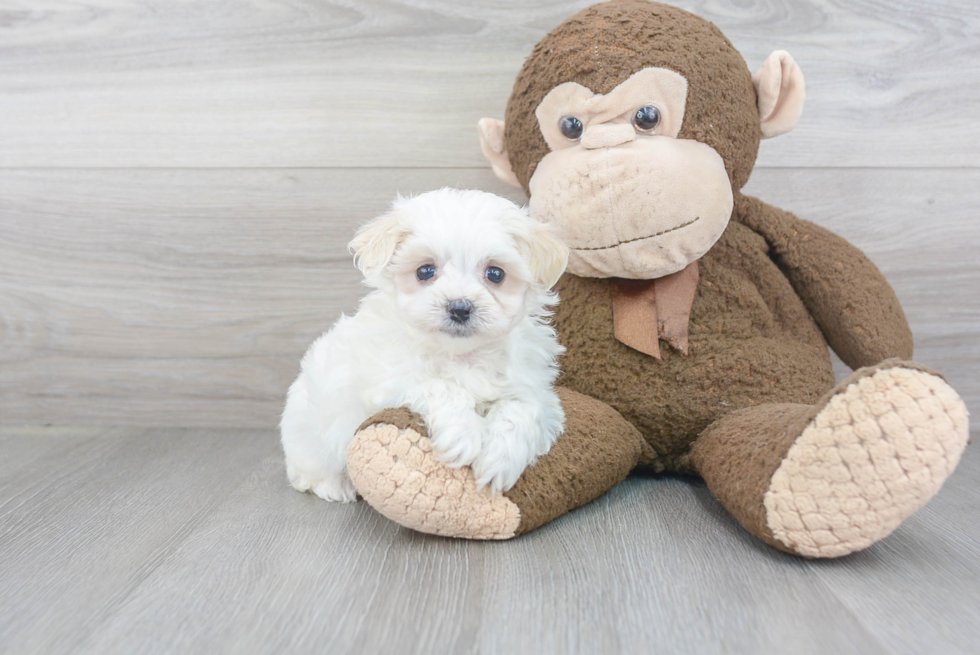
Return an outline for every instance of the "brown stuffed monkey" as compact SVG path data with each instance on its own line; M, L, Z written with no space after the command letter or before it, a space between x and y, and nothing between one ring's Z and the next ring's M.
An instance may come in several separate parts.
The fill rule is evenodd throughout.
M566 351L559 384L568 424L557 444L501 496L476 488L470 469L447 469L432 456L424 426L405 409L387 410L365 422L349 449L348 470L359 493L388 518L421 531L466 538L509 538L532 529L603 494L637 468L697 475L747 530L776 548L808 557L836 557L861 549L884 537L933 496L957 464L968 437L967 409L942 376L912 362L912 337L898 299L879 271L858 249L827 230L740 193L754 166L760 140L790 131L800 115L804 98L803 75L788 52L775 51L755 75L716 26L680 9L643 0L618 0L589 7L561 24L537 44L518 75L503 122L484 118L479 125L482 148L498 176L526 190L534 216L559 225L572 252L568 270L556 287L562 300L553 320ZM828 345L856 372L835 387Z

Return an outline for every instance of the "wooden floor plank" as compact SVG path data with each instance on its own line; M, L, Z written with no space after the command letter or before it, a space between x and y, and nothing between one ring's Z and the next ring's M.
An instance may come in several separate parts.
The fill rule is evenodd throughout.
M975 653L980 639L980 491L975 483L980 475L980 451L974 443L967 450L960 465L935 498L915 515L902 524L897 532L873 548L847 558L845 566L835 562L814 563L815 574L860 620L863 625L893 652L924 653Z
M331 505L287 488L277 456L269 458L167 561L160 565L81 648L83 652L181 652L192 648L210 652L450 653L461 652L508 653L639 652L654 642L662 652L715 652L724 643L736 652L879 653L880 644L828 590L813 586L800 567L806 564L758 545L725 515L704 511L707 489L684 480L632 479L600 501L517 541L498 543L465 542L418 535L387 522L365 504Z
M286 389L308 344L344 311L351 311L363 289L344 246L358 225L383 211L397 192L419 192L445 185L490 189L522 201L521 192L509 191L485 169L339 170L0 171L0 422L121 423L156 425L235 425L270 428L276 425ZM894 284L917 337L917 360L944 371L975 411L980 404L980 293L975 282L980 276L980 226L974 211L980 204L980 170L759 170L755 172L747 191L840 233L867 251Z
M93 439L63 440L62 447L0 479L0 643L0 651L12 653L72 652L151 571L163 561L240 481L262 456L277 448L276 438L267 432L231 431L219 434L172 429L115 428ZM21 439L45 439L27 434Z
M406 652L459 652L459 640L468 638L466 620L479 620L480 560L471 554L487 546L428 537L400 528L374 512L365 504L331 504L288 488L279 454L269 456L207 521L129 597L105 625L80 650L84 652L307 652L329 653ZM375 650L372 646L388 644L386 649Z
M80 427L76 426L48 426L0 425L0 494L6 481L17 472L34 462L66 448L102 437L109 432L110 428L95 426Z
M515 76L534 44L549 30L592 0L553 2L546 0L499 5L471 0L333 2L254 0L215 7L213 0L167 3L104 0L90 3L13 3L0 21L0 167L130 167L483 166L475 129L481 116L502 117ZM808 87L806 108L797 130L763 145L760 163L769 166L979 166L980 128L973 111L980 98L980 13L975 3L960 0L827 2L782 0L729 3L689 0L676 3L718 24L755 71L773 49L791 50L804 71Z
M480 635L489 652L626 652L647 652L655 643L657 652L678 653L756 652L761 653L877 653L886 651L831 593L807 580L805 563L774 552L751 537L712 499L704 484L681 478L661 479L635 476L614 489L607 496L529 535L510 549L496 549L493 568L487 571L487 602L495 618L484 622Z
M887 539L860 554L834 561L808 561L775 551L752 537L713 499L704 484L687 478L634 476L597 501L514 541L483 543L429 537L393 525L365 504L330 504L288 488L273 434L205 429L185 431L118 428L78 449L69 444L49 457L46 482L27 469L0 493L0 651L21 652L161 653L165 652L500 653L647 652L652 643L663 653L776 652L809 653L969 652L980 636L980 536L974 480L980 469L980 453L970 451L939 497Z

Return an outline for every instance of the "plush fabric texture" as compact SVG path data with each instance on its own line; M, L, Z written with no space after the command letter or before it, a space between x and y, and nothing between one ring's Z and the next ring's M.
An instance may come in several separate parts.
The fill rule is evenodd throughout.
M726 414L707 428L693 445L689 462L707 482L712 493L751 533L780 550L807 557L838 557L865 548L889 533L933 496L956 467L969 436L968 413L961 399L939 374L925 367L894 359L855 372L813 405L772 404L749 407ZM385 411L366 421L349 447L348 458L352 476L361 495L382 514L406 527L439 535L477 539L507 539L525 533L597 497L620 482L641 461L651 459L650 448L632 426L607 405L566 389L558 390L569 421L566 434L543 459L527 470L515 487L500 497L477 488L470 468L449 469L436 460L419 417L404 409Z
M559 383L612 405L640 431L659 455L652 464L656 470L684 470L687 466L686 453L699 434L718 417L734 409L767 403L813 403L835 385L825 334L832 338L846 364L858 366L892 357L907 358L911 353L911 333L892 290L874 265L858 249L832 233L754 199L740 196L732 222L714 247L699 262L700 279L690 314L688 357L664 348L661 362L617 341L614 336L613 281L564 275L556 288L562 299L553 319L561 342L566 348ZM748 226L766 228L765 236ZM865 317L861 323L851 318L856 314Z
M816 408L810 405L785 403L743 408L722 417L707 428L694 445L691 455L691 461L715 497L750 533L782 551L793 552L790 546L776 539L770 530L763 499L771 484L772 477L797 439L816 413Z
M863 549L892 532L901 522L930 499L956 466L969 437L966 406L938 373L920 365L893 359L856 371L813 405L785 404L748 407L726 415L703 432L692 449L692 461L716 498L752 533L778 549L807 557L837 557Z
M751 197L738 194L734 218L751 229L765 240L771 256L821 328L830 345L845 363L853 369L872 365L890 357L911 358L913 351L913 337L902 308L893 290L875 265L859 250L842 238L825 229Z
M638 351L660 359L659 339L663 339L672 347L684 355L688 355L688 338L690 313L699 277L696 260L677 273L653 280L616 280L613 285L614 334L617 340Z
M478 124L481 149L484 155L490 162L495 175L501 180L514 186L521 186L512 170L508 155L504 146L504 126L503 121L489 118L482 118Z
M505 539L527 532L603 494L626 477L648 448L638 432L612 409L594 400L566 389L558 390L567 419L567 438L562 438L542 461L527 470L516 486L501 496L477 489L471 468L450 469L436 460L420 417L403 408L382 411L363 424L348 449L348 466L357 491L380 513L406 527L433 534L474 539Z
M525 190L538 162L550 151L538 127L535 110L547 94L560 83L572 81L604 95L636 71L649 67L665 68L685 76L689 90L683 125L677 138L694 139L712 147L724 158L733 189L739 190L748 179L756 158L761 132L755 89L744 59L715 25L682 9L643 0L618 0L589 6L558 26L537 44L518 75L505 113L505 140L513 171Z
M348 469L357 492L381 514L402 525L422 532L451 537L464 537L474 539L506 539L514 536L521 522L520 511L515 504L503 496L494 494L487 487L479 491L470 467L451 469L435 460L428 437L416 429L420 424L418 417L403 409L403 413L383 412L369 420L357 433L348 448Z
M566 148L549 153L539 164L531 183L530 209L536 219L556 225L570 249L567 272L586 277L613 277L635 279L656 279L679 271L711 249L725 229L733 212L734 198L723 160L715 150L697 141L665 138L635 139L612 148Z
M585 87L574 82L564 82L549 92L534 111L544 138L552 151L572 145L561 133L558 121L565 116L574 116L582 121L586 131L581 138L585 147L600 147L604 145L614 145L635 139L635 131L629 123L605 123L621 116L652 98L657 98L661 117L653 133L675 138L682 127L687 95L687 80L676 72L661 68L647 68L632 74L607 94L596 94ZM602 143L608 137L592 136L599 141L590 144L587 140L592 127L597 124L602 128L599 132L622 129L627 130L623 136Z
M650 456L649 448L635 428L609 407L591 398L567 389L558 389L566 417L566 430L546 456L525 472L514 487L504 495L519 506L522 519L518 534L531 530L601 495L624 479L642 458Z
M480 538L523 533L607 491L634 467L701 475L713 493L753 535L780 549L807 557L835 557L867 546L888 533L932 496L956 465L967 438L967 412L961 400L937 373L903 360L912 356L912 336L898 300L880 272L859 249L824 229L739 192L753 166L761 133L755 90L744 61L715 26L682 10L642 0L618 0L585 9L554 30L537 45L520 73L508 106L504 137L515 175L526 189L536 166L549 151L533 113L543 97L560 82L574 82L604 94L633 72L652 65L684 74L690 90L679 138L697 139L722 155L733 188L731 220L715 244L697 262L698 280L689 311L686 352L649 342L641 349L659 351L659 359L616 340L615 287L627 276L587 277L566 272L554 288L562 297L553 319L562 346L561 400L569 421L557 443L502 497L520 510L516 525L508 508L494 508L461 481L434 521L423 478L396 498L392 483L378 479L392 457L378 454L371 485L385 488L375 501L406 525L422 523L428 531ZM412 475L394 467L414 467L424 478L438 475L439 463L425 452L391 465L396 481ZM867 366L836 387L827 343L853 368ZM405 416L388 416L373 428L419 434ZM789 57L776 53L784 83L803 84ZM660 335L676 347L682 344L676 325L665 325ZM357 489L365 459L352 455L349 464ZM655 294L636 294L664 319ZM395 438L377 433L374 442ZM678 315L677 302L666 313Z
M699 261L700 279L690 314L688 357L664 347L659 361L615 340L612 306L613 281L564 275L556 287L562 299L553 320L566 350L558 383L608 403L635 426L657 453L649 464L656 470L689 470L686 456L696 436L720 415L743 407L765 403L809 403L821 397L835 383L825 339L788 281L770 258L766 241L743 225L733 221L713 249Z
M805 95L805 85L802 72L791 55L783 50L777 50L768 57L761 68L753 74L752 79L757 91L759 111L763 138L771 138L790 131L801 116Z
M655 281L658 336L684 355L689 355L688 340L690 314L699 279L699 268L696 260L680 271Z
M794 443L775 472L763 499L768 532L790 551L809 557L837 557L863 549L890 534L899 524L933 497L957 465L969 437L968 413L961 399L943 379L921 367L891 366L887 363L858 371L840 386L838 392L829 398Z
M359 426L357 431L360 432L373 425L394 425L400 430L412 430L418 433L422 437L428 438L428 432L425 424L421 417L408 409L404 407L384 409L366 420Z

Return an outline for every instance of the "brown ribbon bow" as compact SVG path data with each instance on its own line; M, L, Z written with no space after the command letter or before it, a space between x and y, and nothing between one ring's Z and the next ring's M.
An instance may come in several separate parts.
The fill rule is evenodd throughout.
M663 277L651 280L616 279L613 284L614 335L617 340L634 349L660 359L659 339L664 339L672 347L684 355L688 355L688 340L690 313L697 287L699 276L698 264L696 260L680 271Z

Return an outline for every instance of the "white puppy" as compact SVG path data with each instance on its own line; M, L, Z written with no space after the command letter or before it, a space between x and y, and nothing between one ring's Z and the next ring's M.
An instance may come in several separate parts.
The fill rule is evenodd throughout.
M421 415L427 425L435 454L450 467L472 466L478 484L498 492L512 488L526 467L548 451L564 427L564 414L553 387L561 348L546 318L558 297L550 291L567 264L568 250L546 226L506 199L485 192L442 189L408 199L398 198L389 212L362 227L349 245L371 291L361 302L355 317L342 316L333 328L316 340L303 358L299 377L290 387L281 425L288 477L293 487L332 501L354 501L356 494L346 470L346 450L359 424L383 408L405 406Z

